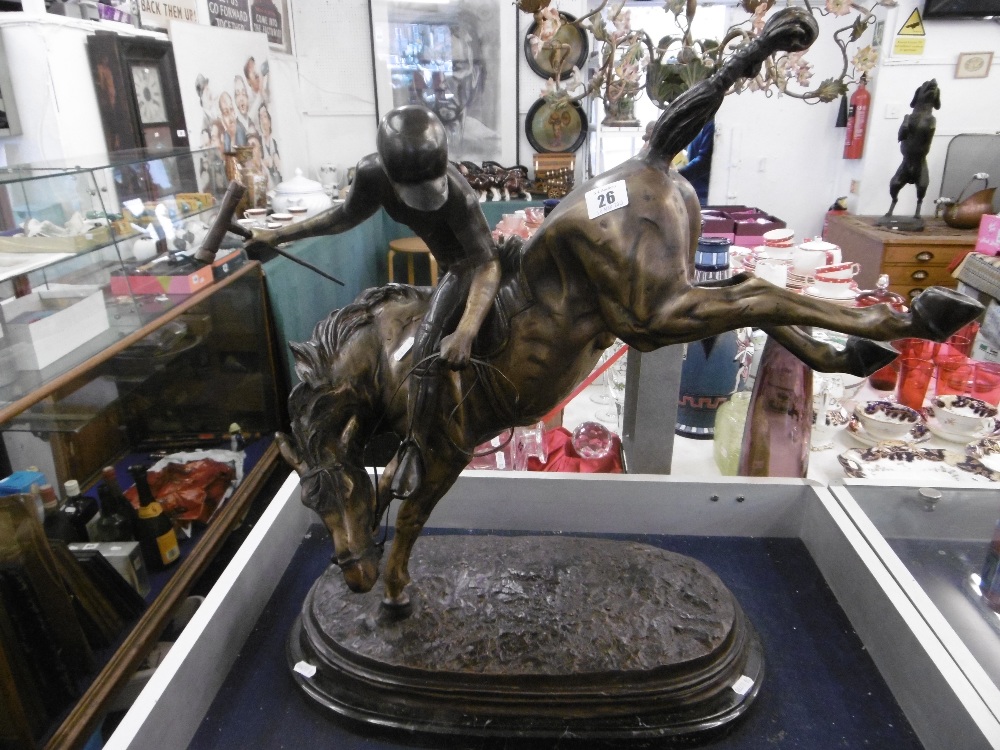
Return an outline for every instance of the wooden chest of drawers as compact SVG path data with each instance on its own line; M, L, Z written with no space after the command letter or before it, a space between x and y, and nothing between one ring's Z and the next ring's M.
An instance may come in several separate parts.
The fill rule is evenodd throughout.
M955 257L974 247L977 235L976 230L959 230L951 228L938 219L926 219L924 232L902 232L875 227L875 221L880 217L839 215L831 217L825 235L825 239L842 247L843 259L858 262L862 267L857 279L861 289L873 289L880 274L889 274L891 291L907 297L913 296L929 286L955 287L956 281L946 269Z

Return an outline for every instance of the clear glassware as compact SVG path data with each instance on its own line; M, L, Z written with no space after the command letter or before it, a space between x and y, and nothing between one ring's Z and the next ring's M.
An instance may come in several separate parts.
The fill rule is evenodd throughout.
M606 370L606 384L612 400L614 409L613 418L617 433L621 436L622 426L622 420L625 398L627 363L627 357L623 355ZM615 348L616 352L624 346L623 342L617 340Z

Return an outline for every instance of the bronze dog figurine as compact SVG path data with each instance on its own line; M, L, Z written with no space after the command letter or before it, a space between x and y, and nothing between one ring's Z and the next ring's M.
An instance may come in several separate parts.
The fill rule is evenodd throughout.
M914 184L917 191L917 201L914 216L915 222L907 222L905 229L922 229L923 224L920 218L921 205L929 183L929 174L926 160L936 128L936 119L933 114L933 109L940 109L940 91L935 79L922 84L916 91L911 102L912 112L904 117L898 133L898 138L903 159L901 164L891 179L890 186L891 205L883 219L890 219L896 206L900 190L907 184ZM892 223L883 220L878 223L883 226Z

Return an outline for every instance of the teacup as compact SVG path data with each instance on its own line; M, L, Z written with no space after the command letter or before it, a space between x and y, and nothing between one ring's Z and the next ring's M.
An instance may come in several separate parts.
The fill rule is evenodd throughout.
M943 429L961 436L974 437L995 428L998 408L978 399L963 395L943 395L936 397L933 401L935 419Z
M818 280L853 279L861 269L859 263L845 262L822 265L815 268L815 278Z
M918 411L905 405L889 401L870 401L856 407L854 413L868 434L877 440L896 440L903 439L912 429L916 425L922 422L922 417Z
M794 230L787 228L780 228L765 232L762 236L765 247L792 248L794 245Z

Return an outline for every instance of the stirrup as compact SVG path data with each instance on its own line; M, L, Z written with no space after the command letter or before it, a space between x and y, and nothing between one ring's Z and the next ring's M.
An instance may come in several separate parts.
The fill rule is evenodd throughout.
M406 499L413 495L420 487L423 481L424 471L423 461L419 445L413 440L408 438L401 443L400 450L400 457L390 485L390 491L396 498Z

